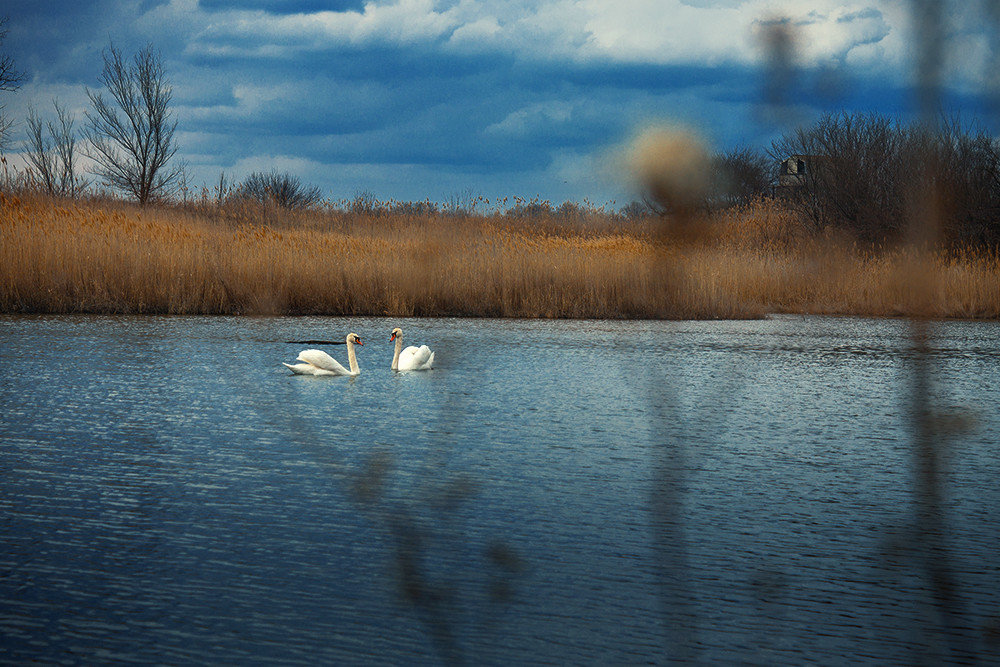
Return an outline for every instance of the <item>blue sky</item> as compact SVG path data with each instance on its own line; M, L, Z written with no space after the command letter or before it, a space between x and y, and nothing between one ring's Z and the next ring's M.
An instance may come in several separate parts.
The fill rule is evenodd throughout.
M382 199L446 201L474 194L624 204L634 196L617 156L630 137L650 124L682 124L696 129L714 151L744 146L766 148L775 136L826 111L845 109L905 116L911 107L912 29L907 1L747 0L166 0L16 0L0 11L10 18L4 48L28 76L20 91L0 94L5 113L19 122L7 156L15 163L29 105L45 116L56 98L83 122L87 88L98 88L102 51L110 41L130 54L150 42L161 54L173 90L179 152L194 184L217 182L220 171L237 180L256 170L289 171L338 200L366 191ZM950 109L975 116L990 44L977 3L954 1L946 13L947 62L943 65ZM762 104L769 65L763 33L778 20L792 32L794 71L784 95L788 107L777 117Z

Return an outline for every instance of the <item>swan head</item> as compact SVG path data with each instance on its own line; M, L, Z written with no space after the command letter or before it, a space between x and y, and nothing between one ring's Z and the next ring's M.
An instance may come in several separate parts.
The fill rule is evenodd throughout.
M358 335L354 333L350 333L347 337L346 341L347 343L356 344L363 347L363 343Z
M397 337L402 338L402 330L397 327L392 330L390 338L389 337L389 342L394 341Z

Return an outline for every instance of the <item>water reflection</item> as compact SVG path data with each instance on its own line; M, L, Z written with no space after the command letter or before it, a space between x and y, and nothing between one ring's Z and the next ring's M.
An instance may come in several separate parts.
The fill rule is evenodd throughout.
M564 322L299 318L85 318L0 318L0 463L2 624L10 659L156 662L262 660L289 662L664 662L689 655L706 662L919 662L952 656L913 546L913 433L906 400L911 349L905 322L787 317L751 322ZM929 356L936 366L926 395L953 436L941 462L940 526L961 610L950 622L981 657L996 658L999 472L997 323L939 323ZM362 375L349 379L290 376L280 364L298 350L286 340L325 338L350 330L373 342L358 351ZM398 324L434 344L438 369L425 373L392 374L385 332ZM508 341L519 339L517 363L511 363Z

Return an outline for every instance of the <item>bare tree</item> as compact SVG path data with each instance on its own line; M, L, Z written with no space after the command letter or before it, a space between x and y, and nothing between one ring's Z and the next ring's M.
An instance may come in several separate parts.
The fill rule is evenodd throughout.
M217 207L222 208L229 190L229 185L224 171L220 171L219 181L216 187L217 199L216 197Z
M28 137L24 147L26 158L37 173L41 183L49 194L73 197L77 196L86 186L86 182L76 175L76 137L73 129L74 119L65 108L54 102L57 118L56 122L49 121L43 124L33 109L29 109L28 122Z
M182 202L185 206L188 202L188 194L190 190L190 182L186 162L182 162L179 166L179 173L177 179L177 189L180 193Z
M103 53L104 67L101 79L113 99L107 100L98 92L87 90L94 112L87 112L85 135L90 145L88 154L97 164L95 172L108 185L132 196L142 205L167 196L172 192L181 173L182 166L168 168L168 164L178 149L173 138L176 125L169 111L172 91L166 80L160 57L149 45L135 55L129 64L121 52L112 45Z
M774 172L773 161L766 155L747 147L732 150L714 157L711 164L712 180L708 204L710 208L746 205L752 201L769 195L774 181Z
M8 54L0 54L0 91L12 91L17 90L25 76L15 68L13 58ZM3 150L9 137L9 132L14 120L6 118L3 113L4 107L0 104L0 151ZM0 43L2 43L8 32L7 28L8 18L3 16L0 20Z
M990 133L977 126L966 124L955 118L908 125L878 115L841 112L822 117L813 126L800 128L773 143L769 155L779 160L798 155L806 165L804 172L784 200L819 228L838 227L869 241L901 240L911 224L908 208L914 196L935 191L939 217L936 226L943 241L956 245L967 243L997 247L1000 243L1000 224L996 221L1000 205L1000 147Z

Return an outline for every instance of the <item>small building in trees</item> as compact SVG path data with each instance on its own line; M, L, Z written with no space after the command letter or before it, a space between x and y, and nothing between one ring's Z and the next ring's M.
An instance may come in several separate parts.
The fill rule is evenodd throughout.
M802 188L812 182L811 177L824 157L817 155L791 155L780 162L777 186L775 190L775 197L782 197L792 196Z

